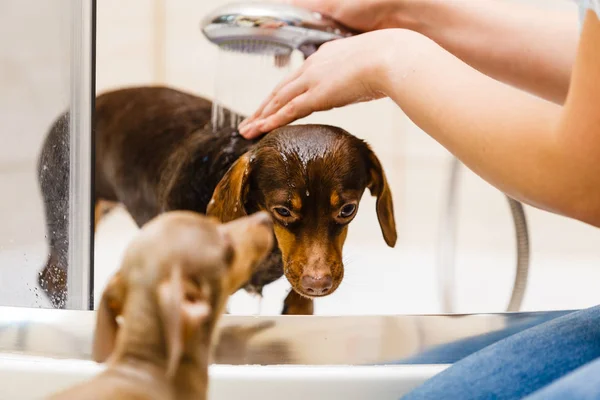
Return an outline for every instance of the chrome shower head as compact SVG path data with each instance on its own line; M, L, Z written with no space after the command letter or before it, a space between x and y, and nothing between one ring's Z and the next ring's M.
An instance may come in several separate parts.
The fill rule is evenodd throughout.
M353 32L330 18L315 12L289 5L257 2L232 4L219 8L205 18L202 24L202 30L205 36L212 42L225 49L240 52L265 54L279 56L289 56L293 50L299 50L307 57L317 50L319 46L326 42L333 40L351 36Z

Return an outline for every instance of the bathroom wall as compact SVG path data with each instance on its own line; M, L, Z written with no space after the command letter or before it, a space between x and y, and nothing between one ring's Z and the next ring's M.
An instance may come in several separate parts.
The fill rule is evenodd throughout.
M368 141L380 157L393 190L399 234L397 248L388 249L382 239L374 211L374 200L365 194L358 217L352 224L346 247L347 267L345 282L337 293L317 303L317 312L322 314L421 313L439 312L435 268L439 230L446 199L447 181L451 157L442 147L420 130L388 99L310 116L306 121L335 124ZM217 49L202 36L199 27L202 17L226 0L130 0L126 8L117 0L98 1L97 92L130 85L147 84L165 84L212 98L215 93L218 59ZM458 312L502 311L508 300L514 272L514 234L505 197L466 169L461 174L457 260ZM527 207L533 249L530 287L524 309L575 308L599 303L600 297L593 283L597 281L600 256L597 250L600 233L591 227ZM1 196L0 218L7 223L0 233L0 261L20 246L35 246L37 259L43 254L43 224L40 205L31 171L45 127L64 105L56 99L34 114L24 101L14 105L30 126L27 140L21 140L3 131L3 143L10 139L11 147L0 148L0 167L21 162L29 175L22 177L15 175L3 187L3 193L19 192L19 196ZM136 229L125 213L116 211L99 226L96 249L97 291L117 265L122 250ZM16 45L6 57L18 63L14 70L22 72L35 67L35 72L21 83L0 72L0 83L14 85L14 97L0 90L0 114L14 98L25 99L30 88L46 93L38 79L49 71L38 60L19 58ZM58 57L60 49L41 44L50 39L48 21L38 17L38 24L27 31L51 57ZM281 305L268 296L279 299L286 294L287 286L283 280L268 290L260 309L261 313L277 313ZM7 271L23 264L33 271L34 264L18 255L0 264L0 279L7 280ZM259 305L240 294L233 299L234 308L240 312L254 312ZM47 304L26 293L22 296L10 295L8 300L43 305ZM538 4L564 6L565 2L555 1ZM266 83L262 89L266 93L272 83L263 75ZM52 84L60 86L58 75L53 76ZM0 291L0 303L6 303L6 297ZM0 179L8 175L0 168ZM256 93L257 102L265 94ZM33 13L23 5L22 12ZM12 126L22 126L16 120ZM252 77L255 90L257 80Z

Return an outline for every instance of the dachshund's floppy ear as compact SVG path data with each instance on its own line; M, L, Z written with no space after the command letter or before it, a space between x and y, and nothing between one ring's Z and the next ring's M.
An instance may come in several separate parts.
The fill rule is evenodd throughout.
M174 265L172 269L169 277L157 287L157 295L161 318L167 345L167 377L170 379L174 377L180 362L183 352L186 332L194 332L197 328L210 314L210 306L205 299L198 299L191 296L186 296L185 291L181 268L179 265Z
M369 180L368 187L372 195L377 197L376 208L378 219L385 241L389 247L394 247L397 240L397 234L394 213L393 203L391 191L381 164L379 160L370 148L368 152Z
M97 362L104 362L110 356L113 351L115 346L118 327L117 317L121 314L124 302L125 294L125 285L118 271L109 282L104 290L97 312L97 319L93 342L92 357Z
M218 218L223 223L228 222L247 215L244 204L249 187L248 182L251 171L251 157L249 153L245 153L233 164L221 180L215 189L211 200L207 208L207 215Z

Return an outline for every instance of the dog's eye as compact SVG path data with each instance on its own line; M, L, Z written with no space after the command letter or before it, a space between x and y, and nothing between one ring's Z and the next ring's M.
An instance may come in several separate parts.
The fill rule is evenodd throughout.
M283 217L290 217L291 215L291 211L284 207L275 207L274 210L276 213Z
M356 205L354 204L345 204L340 211L339 216L342 218L348 218L352 216L356 210Z

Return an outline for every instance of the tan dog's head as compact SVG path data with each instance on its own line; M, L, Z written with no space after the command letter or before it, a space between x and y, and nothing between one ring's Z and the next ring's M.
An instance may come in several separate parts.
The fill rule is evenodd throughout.
M168 375L173 375L189 342L201 335L203 339L210 335L225 306L228 297L249 279L255 266L268 254L272 247L272 223L267 213L259 213L225 224L192 212L176 211L163 214L146 224L127 249L120 269L106 287L99 305L93 351L94 360L102 362L121 344L121 333L118 328L117 317L122 315L126 325L136 321L127 321L127 315L138 314L141 309L158 318L167 347L168 363Z
M366 143L339 128L321 125L295 125L277 129L266 136L249 152L236 161L217 186L207 210L208 214L226 222L260 210L269 211L275 222L274 231L284 264L284 273L296 292L308 297L318 297L333 293L341 282L343 277L342 248L347 235L348 225L355 217L362 195L367 187L377 199L376 209L380 226L386 243L393 248L397 239L391 192L380 162Z

